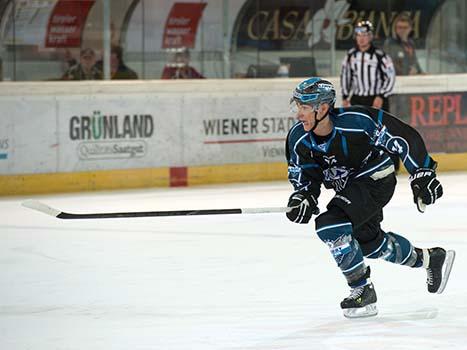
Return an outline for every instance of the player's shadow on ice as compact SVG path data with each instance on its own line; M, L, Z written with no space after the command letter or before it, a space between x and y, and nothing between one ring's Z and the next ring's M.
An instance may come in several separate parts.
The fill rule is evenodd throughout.
M394 321L408 321L417 320L434 319L438 316L439 310L434 307L424 308L419 310L400 312L380 313L380 315L376 317L377 322Z

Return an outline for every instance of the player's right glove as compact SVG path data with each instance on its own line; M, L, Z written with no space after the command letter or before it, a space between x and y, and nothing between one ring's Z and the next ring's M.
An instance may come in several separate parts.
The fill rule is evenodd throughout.
M413 192L413 198L414 202L417 206L417 208L420 212L424 212L424 206L432 204L443 195L443 189L440 183L436 178L436 174L434 170L429 168L420 168L409 178L411 187Z
M291 221L295 223L305 224L309 222L313 214L318 215L319 213L319 209L317 206L318 203L316 199L311 193L304 191L293 192L290 197L288 203L288 207L293 209L286 213L287 218Z

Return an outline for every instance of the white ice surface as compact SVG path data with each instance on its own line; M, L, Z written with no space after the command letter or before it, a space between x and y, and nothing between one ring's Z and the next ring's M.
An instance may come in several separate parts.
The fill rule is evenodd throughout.
M83 220L62 220L19 206L23 198L0 198L0 350L95 350L117 350L304 349L372 349L467 349L467 173L439 175L446 195L422 215L415 210L406 176L399 176L399 184L394 198L385 211L384 229L403 234L417 246L427 247L440 245L458 252L449 283L442 295L431 295L426 291L424 271L371 260L372 277L378 296L379 315L371 319L347 320L342 316L339 303L348 293L348 289L327 248L316 236L311 225L299 225L288 222L283 214L228 215L195 217ZM285 182L270 183L177 189L160 189L34 197L50 205L69 212L99 212L284 206L291 187ZM332 193L327 190L320 199L320 208L324 208Z

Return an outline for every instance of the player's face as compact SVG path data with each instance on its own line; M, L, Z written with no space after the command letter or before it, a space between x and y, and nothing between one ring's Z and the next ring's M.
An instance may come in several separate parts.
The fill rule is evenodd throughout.
M303 125L305 131L309 131L314 127L316 120L316 115L317 113L313 107L308 105L296 103L297 117L297 118Z

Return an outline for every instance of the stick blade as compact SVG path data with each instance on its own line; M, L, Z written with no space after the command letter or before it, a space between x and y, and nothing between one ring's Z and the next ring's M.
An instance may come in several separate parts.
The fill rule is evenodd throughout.
M27 200L23 202L22 201L22 206L41 212L48 215L56 217L62 212L45 204L41 202L34 200Z
M417 210L418 208L419 212L424 213L426 210L426 206L428 206L424 203L423 202L421 198L419 197L417 200Z

